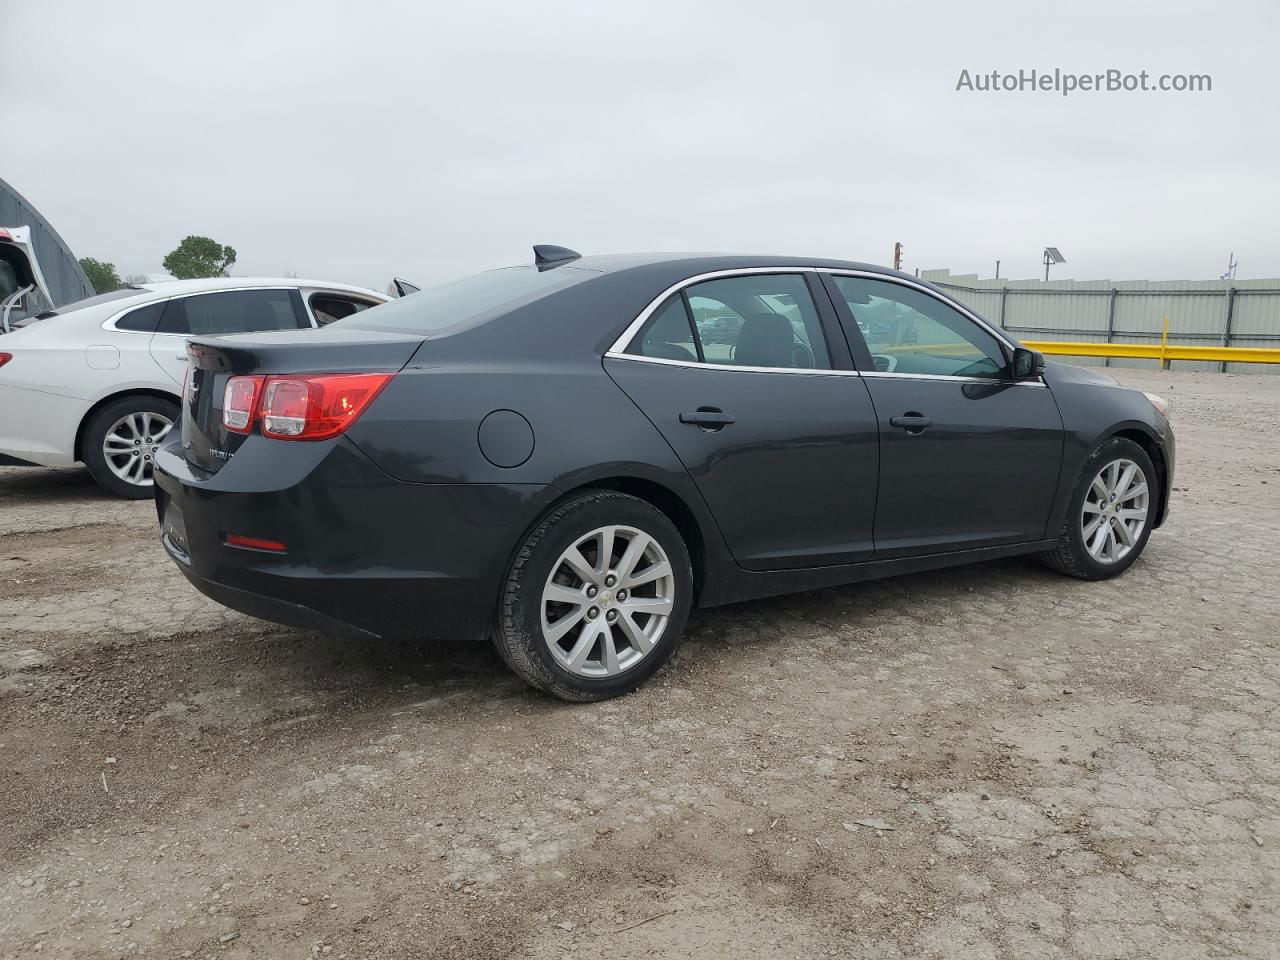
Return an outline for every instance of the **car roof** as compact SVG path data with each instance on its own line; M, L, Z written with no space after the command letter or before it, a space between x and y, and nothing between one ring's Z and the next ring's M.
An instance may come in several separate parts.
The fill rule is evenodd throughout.
M292 277L221 277L195 279L148 282L135 285L141 291L149 291L167 296L172 296L226 289L238 289L258 287L281 287L320 288L372 296L382 301L387 299L386 295L371 289L345 283Z
M826 258L748 254L680 252L644 253L591 255L565 262L563 266L608 273L661 265L675 268L686 266L702 271L712 271L722 269L749 269L755 267L814 267L826 269L847 269L881 273L887 276L907 277L911 276L883 266L861 262Z

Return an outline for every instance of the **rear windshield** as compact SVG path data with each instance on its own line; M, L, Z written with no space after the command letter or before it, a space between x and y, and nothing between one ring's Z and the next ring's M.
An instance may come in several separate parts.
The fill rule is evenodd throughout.
M84 308L92 307L109 302L138 296L149 291L139 288L128 287L72 302L39 315L39 320L47 317L61 315Z
M494 317L596 276L597 272L565 266L543 271L531 266L518 266L493 270L422 290L404 298L341 319L330 325L395 331L430 336Z

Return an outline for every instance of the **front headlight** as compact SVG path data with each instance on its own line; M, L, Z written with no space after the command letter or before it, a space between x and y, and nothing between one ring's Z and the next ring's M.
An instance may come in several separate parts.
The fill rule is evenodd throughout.
M1152 404L1158 412L1167 417L1169 412L1169 404L1164 398L1152 393L1144 392L1144 394Z

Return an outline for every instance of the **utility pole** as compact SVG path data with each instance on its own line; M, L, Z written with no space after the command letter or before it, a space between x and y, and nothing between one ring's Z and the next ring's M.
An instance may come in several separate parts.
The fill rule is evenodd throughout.
M903 244L900 242L895 242L894 246L893 265L894 269L900 271L902 264Z
M1000 279L1000 270L1001 262L998 258L995 263L995 272L994 279Z

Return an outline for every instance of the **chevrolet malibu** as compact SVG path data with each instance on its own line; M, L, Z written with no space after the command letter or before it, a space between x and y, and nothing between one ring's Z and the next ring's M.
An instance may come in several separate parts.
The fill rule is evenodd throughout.
M762 257L670 255L586 257L548 245L535 248L535 263L483 273L310 330L193 338L178 437L157 453L155 480L163 545L195 588L231 608L302 628L380 637L491 637L509 667L536 687L568 700L599 700L636 688L673 655L692 609L1014 555L1034 555L1059 572L1088 581L1115 577L1133 564L1168 511L1175 441L1160 398L1120 387L1100 372L1048 362L936 288L893 270L843 261Z

